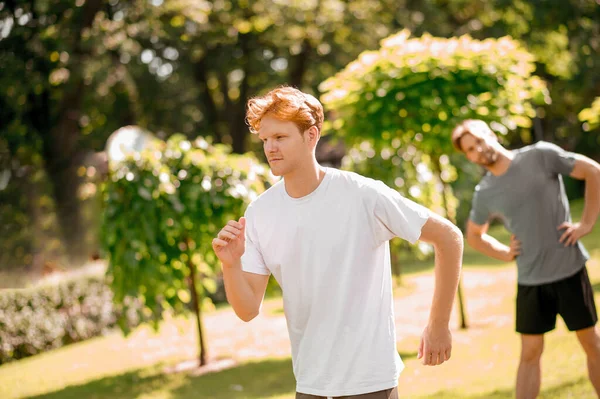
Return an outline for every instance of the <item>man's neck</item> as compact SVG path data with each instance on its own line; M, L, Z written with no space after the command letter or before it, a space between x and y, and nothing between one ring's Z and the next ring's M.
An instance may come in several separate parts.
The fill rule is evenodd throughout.
M498 158L496 162L492 165L485 167L489 172L496 176L502 175L507 172L514 158L514 154L510 151L501 146L498 152Z
M325 176L325 170L315 161L308 166L285 175L284 180L285 189L289 196L293 198L301 198L313 192L319 185Z

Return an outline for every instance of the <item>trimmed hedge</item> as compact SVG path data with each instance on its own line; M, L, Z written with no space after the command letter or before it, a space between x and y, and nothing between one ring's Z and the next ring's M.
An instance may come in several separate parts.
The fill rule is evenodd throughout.
M101 275L83 275L51 284L47 284L32 288L4 290L0 291L0 364L30 356L52 349L58 348L68 344L85 340L103 334L116 325L116 321L123 310L116 309L113 303L113 294L108 285L105 276ZM132 328L140 323L140 306L131 305L126 310L127 322Z

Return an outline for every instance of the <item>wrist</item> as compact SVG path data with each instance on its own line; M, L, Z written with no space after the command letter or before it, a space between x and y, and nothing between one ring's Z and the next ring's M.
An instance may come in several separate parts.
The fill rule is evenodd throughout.
M580 224L580 226L586 234L592 231L593 227L593 223L591 223L584 221L580 221L579 226Z
M504 253L503 260L507 262L511 262L514 261L515 257L515 254L513 254L509 247Z
M434 317L430 317L427 326L430 329L448 329L449 327L449 319L443 318Z
M241 269L241 259L236 260L238 261L228 262L221 262L222 264L222 268L225 269L229 270L236 269Z

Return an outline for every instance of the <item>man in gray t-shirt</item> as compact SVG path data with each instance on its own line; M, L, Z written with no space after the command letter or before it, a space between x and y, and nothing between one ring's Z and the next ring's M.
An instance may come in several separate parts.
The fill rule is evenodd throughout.
M464 153L469 161L484 167L487 171L475 190L467 228L467 241L475 249L489 256L506 261L517 260L518 278L516 329L522 336L522 348L517 380L516 399L535 398L539 393L541 377L540 361L543 348L544 334L554 329L557 314L561 315L569 329L575 332L587 355L590 380L600 398L600 337L595 328L597 316L592 289L584 263L590 257L579 239L592 230L600 212L600 165L592 160L579 154L570 153L551 143L541 142L512 152L501 146L496 136L484 121L466 120L457 126L452 135L452 141L456 149ZM584 180L586 185L584 211L580 222L572 223L568 201L563 184L562 175ZM486 233L492 216L500 217L512 235L510 245L504 245Z

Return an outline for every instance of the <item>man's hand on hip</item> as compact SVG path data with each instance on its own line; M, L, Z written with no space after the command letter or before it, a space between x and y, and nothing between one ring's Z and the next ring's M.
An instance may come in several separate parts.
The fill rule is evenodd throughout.
M560 230L564 230L564 232L558 241L566 246L574 246L580 238L590 233L592 229L591 227L580 223L576 223L564 222L556 229Z
M508 246L509 250L507 254L507 258L505 260L508 262L512 261L518 256L521 254L521 242L517 239L515 235L513 234L510 239L510 245Z

